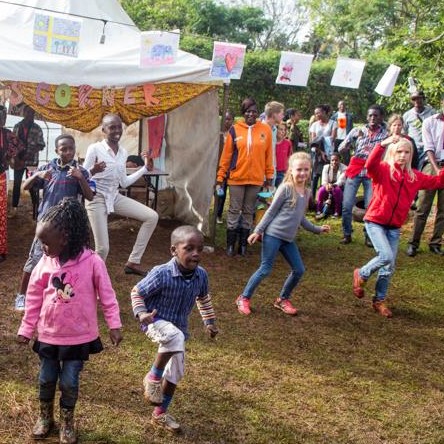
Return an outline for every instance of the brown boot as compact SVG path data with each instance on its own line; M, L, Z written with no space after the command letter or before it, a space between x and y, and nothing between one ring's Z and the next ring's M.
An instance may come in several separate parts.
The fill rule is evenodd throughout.
M59 440L60 444L73 444L77 443L77 437L76 432L74 426L74 409L70 409L61 407L60 410L60 429Z
M35 424L33 428L32 435L33 439L37 440L44 439L48 436L52 429L54 425L53 412L53 407L54 401L52 400L50 401L40 401L40 415Z

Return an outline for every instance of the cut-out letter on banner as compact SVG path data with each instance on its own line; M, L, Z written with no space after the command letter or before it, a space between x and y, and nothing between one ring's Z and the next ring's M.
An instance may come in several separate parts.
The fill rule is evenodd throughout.
M357 89L359 86L363 71L366 63L364 60L344 58L338 57L336 68L331 81L331 85L334 86Z
M395 65L391 64L388 68L383 76L380 80L375 90L378 94L389 97L391 96L399 74L401 69L401 68Z
M307 86L310 71L313 58L313 55L282 51L281 56L278 77L277 75L276 82L278 84L283 84L297 86Z
M225 79L240 79L243 69L246 49L246 45L220 42L214 42L212 65L210 69L210 76L214 78Z

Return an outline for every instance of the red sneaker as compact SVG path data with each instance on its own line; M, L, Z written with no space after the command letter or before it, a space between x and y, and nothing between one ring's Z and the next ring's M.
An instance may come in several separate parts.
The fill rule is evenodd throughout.
M374 301L372 305L374 310L382 316L387 318L391 318L392 317L392 313L390 309L386 306L384 301Z
M240 295L236 300L235 302L240 313L247 316L251 314L250 303L250 299Z
M290 300L286 299L277 298L274 302L273 304L275 308L277 308L281 310L285 313L289 315L296 315L298 310L292 304Z
M365 293L363 287L365 285L366 281L362 279L359 273L359 268L354 269L353 278L353 292L356 297L360 299L364 297Z

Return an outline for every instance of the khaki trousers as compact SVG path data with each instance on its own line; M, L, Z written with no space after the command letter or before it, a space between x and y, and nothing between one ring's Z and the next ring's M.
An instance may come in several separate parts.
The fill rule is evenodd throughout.
M135 200L117 193L114 203L114 213L118 215L137 220L142 222L134 245L128 261L139 265L151 236L158 222L158 214L150 208ZM97 194L92 201L87 201L85 205L93 233L95 244L95 250L105 262L109 251L108 217L105 200L100 194Z
M234 230L238 228L240 217L241 219L241 228L246 229L251 229L253 224L253 218L255 210L257 195L261 188L260 186L252 185L229 185L230 199L230 203L227 216L227 229Z

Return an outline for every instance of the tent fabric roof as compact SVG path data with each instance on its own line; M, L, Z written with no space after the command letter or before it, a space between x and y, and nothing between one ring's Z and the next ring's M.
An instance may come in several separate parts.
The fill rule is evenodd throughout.
M214 80L209 77L210 62L188 53L179 50L176 64L143 68L139 68L140 48L140 32L122 8L117 0L90 0L86 1L58 0L1 0L0 5L0 32L2 40L0 47L0 80L6 80L28 82L44 82L55 85L65 83L71 86L86 84L99 88L110 86L117 87L158 82L210 82ZM82 24L79 45L79 54L77 58L51 54L33 50L34 12L51 15L47 10L83 16L89 18L80 18ZM106 38L104 44L99 44L103 28ZM104 29L104 20L108 21Z

